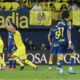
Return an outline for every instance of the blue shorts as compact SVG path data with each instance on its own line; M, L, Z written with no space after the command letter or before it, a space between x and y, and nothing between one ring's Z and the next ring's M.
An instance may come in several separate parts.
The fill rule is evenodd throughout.
M50 54L54 54L52 55L58 54L62 54L71 53L75 52L75 48L74 47L72 43L71 49L68 49L68 45L61 45L54 47L54 44L51 48Z
M8 54L10 54L16 51L17 49L16 45L10 45L8 48Z
M63 54L67 53L68 46L66 45L61 45L54 47L53 45L51 48L50 54L54 54L52 55L59 54Z

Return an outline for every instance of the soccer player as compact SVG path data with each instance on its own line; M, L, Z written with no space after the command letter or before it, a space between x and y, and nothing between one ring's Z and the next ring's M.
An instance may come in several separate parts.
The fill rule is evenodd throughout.
M10 67L7 69L16 69L16 61L14 60L10 57L12 53L13 54L16 50L17 48L14 41L13 34L10 32L8 32L8 58ZM13 64L13 68L12 66Z
M3 53L4 44L2 39L0 35L0 70L2 70L6 68L6 65L1 56ZM3 67L1 69L1 64Z
M12 56L20 64L21 68L20 70L23 70L24 68L24 65L23 62L33 67L33 70L37 70L38 68L36 65L33 64L32 62L28 60L26 55L26 49L24 44L22 40L20 32L18 30L16 30L17 29L17 26L14 24L10 22L10 20L8 21L10 25L9 25L9 28L6 25L4 21L4 25L6 29L10 32L13 33L13 36L14 36L14 40L17 47L17 48L16 52L14 52ZM19 58L19 57L21 57ZM20 59L20 58L22 58ZM21 59L23 59L21 60Z
M75 50L72 43L71 38L71 30L70 32L71 28L71 24L68 20L69 15L69 11L64 11L62 14L62 20L59 21L57 25L58 27L59 32L58 30L59 33L57 34L59 39L59 43L60 49L59 53L61 53L61 54L57 56L59 56L58 59L57 66L60 70L60 73L63 74L64 73L62 68L63 62L62 63L64 55L62 54L68 53L66 52L71 53L70 65L69 70L68 72L73 74L77 73L73 71L74 59L75 61L76 55Z
M55 35L59 33L57 33L58 31L58 27L57 26L53 26L55 27L51 28L50 32L49 30L48 39L49 43L51 48L49 61L49 70L53 69L52 68L53 60L54 55L57 54L58 54L58 49L59 45L58 36Z

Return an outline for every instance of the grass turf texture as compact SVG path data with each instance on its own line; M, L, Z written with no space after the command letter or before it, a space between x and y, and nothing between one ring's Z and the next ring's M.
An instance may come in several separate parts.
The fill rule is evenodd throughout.
M79 73L77 74L69 74L68 71L68 67L70 66L65 65L64 67L63 65L64 71L68 74L64 75L60 75L58 71L56 71L56 66L54 66L52 67L52 71L48 71L48 65L39 65L39 69L37 71L33 71L32 67L26 66L25 67L23 71L18 70L20 69L20 65L19 67L18 65L16 70L9 70L7 69L0 71L0 80L80 80L80 66L78 65L74 66L74 70Z

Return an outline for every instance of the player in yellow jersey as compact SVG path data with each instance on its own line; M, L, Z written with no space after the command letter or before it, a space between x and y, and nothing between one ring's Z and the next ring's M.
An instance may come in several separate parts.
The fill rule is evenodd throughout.
M4 44L2 39L0 35L0 70L2 70L6 68L6 65L1 56L2 56ZM3 65L2 69L1 66L1 65Z
M17 50L13 54L11 57L13 57L20 65L21 66L21 69L20 70L23 70L24 69L24 64L23 63L25 63L33 67L33 70L37 70L39 68L30 61L28 60L26 55L26 49L24 44L22 40L20 32L18 30L16 30L17 27L16 27L16 25L10 22L10 20L7 21L9 22L9 28L6 26L6 24L4 23L5 28L10 32L13 33L14 40L17 47ZM19 57L21 57L19 58ZM20 59L21 58L21 59Z

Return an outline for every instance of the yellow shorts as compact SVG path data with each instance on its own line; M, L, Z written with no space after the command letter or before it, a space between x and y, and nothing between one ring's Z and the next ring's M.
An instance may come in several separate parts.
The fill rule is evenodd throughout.
M16 57L21 57L21 59L27 59L26 51L25 47L21 47L19 48L15 51L13 55L18 56Z
M4 53L3 52L3 47L0 47L0 54Z

